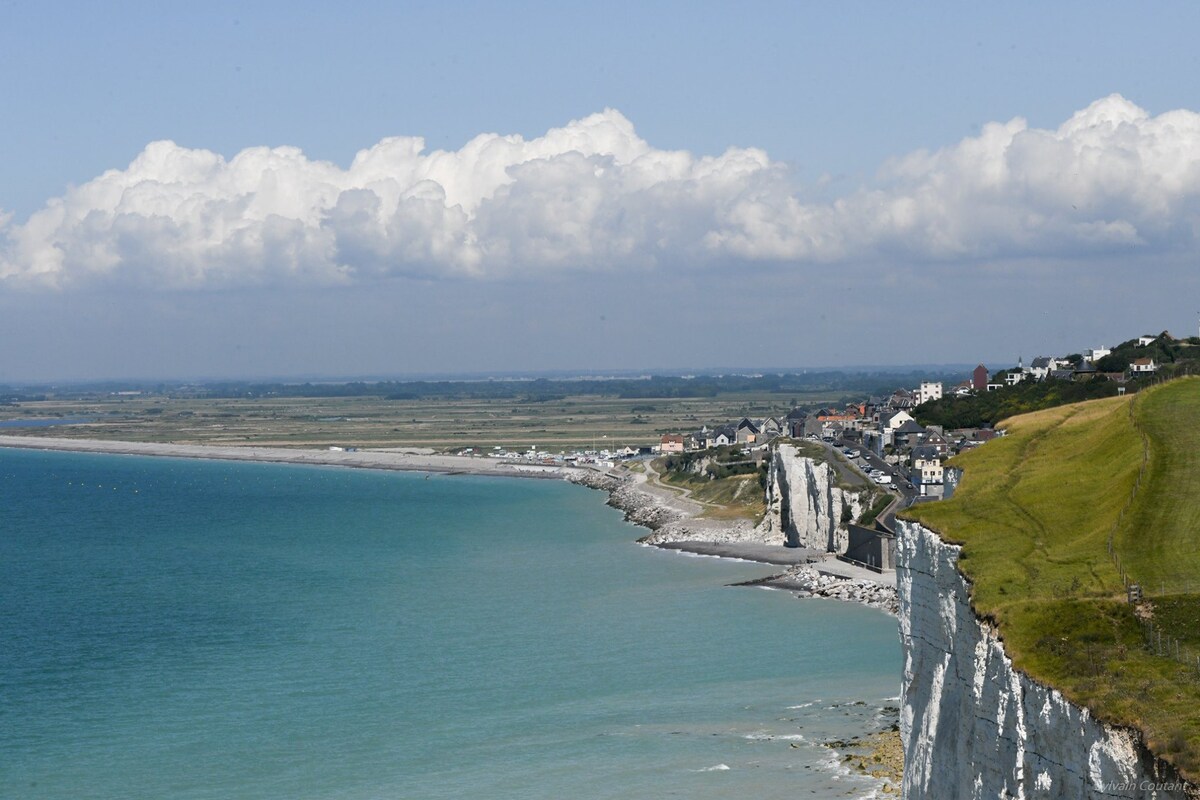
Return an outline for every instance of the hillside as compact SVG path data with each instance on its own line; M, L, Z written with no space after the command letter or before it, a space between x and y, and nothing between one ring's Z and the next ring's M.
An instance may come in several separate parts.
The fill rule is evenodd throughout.
M964 546L959 566L972 583L975 611L996 623L1015 665L1037 680L1059 688L1070 700L1092 709L1104 721L1141 729L1149 747L1192 779L1200 777L1200 617L1200 411L1200 378L1185 378L1127 397L1077 403L1014 418L1003 424L1009 435L953 460L965 473L954 499L918 507L905 514ZM1147 595L1137 608L1127 602L1125 580L1140 582Z
M991 426L1000 420L1058 406L1117 395L1119 385L1101 375L1085 379L1066 379L1024 380L1015 385L1005 385L996 390L960 396L949 394L940 399L922 404L914 410L914 416L921 425L938 425L948 429ZM1126 393L1136 392L1167 379L1200 373L1200 338L1176 339L1165 331L1143 346L1135 338L1115 346L1110 354L1096 361L1094 365L1103 375L1123 374ZM1150 358L1158 369L1152 375L1129 372L1130 366L1135 360ZM1080 364L1084 358L1079 353L1063 357L1070 364ZM1005 370L993 375L994 382L1003 383L1003 375L1015 370Z

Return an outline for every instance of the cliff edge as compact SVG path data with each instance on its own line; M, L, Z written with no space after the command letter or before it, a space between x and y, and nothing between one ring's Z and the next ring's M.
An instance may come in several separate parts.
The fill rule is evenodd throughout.
M829 552L845 552L848 542L847 522L860 518L863 510L860 492L840 487L836 471L830 464L802 455L796 445L781 443L774 448L771 455L766 492L766 513L760 527L766 539L775 539L794 547L802 547Z
M904 659L900 723L905 755L903 797L913 800L958 798L1135 798L1139 800L1200 797L1195 788L1185 782L1168 765L1151 755L1134 731L1104 725L1083 708L1014 669L995 628L978 618L970 604L970 587L958 568L960 550L917 522L898 520L898 584L900 629Z

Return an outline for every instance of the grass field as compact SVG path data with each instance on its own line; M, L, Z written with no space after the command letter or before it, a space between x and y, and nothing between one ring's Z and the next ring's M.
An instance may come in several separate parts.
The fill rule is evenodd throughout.
M1151 455L1141 488L1115 539L1127 569L1152 591L1200 591L1200 379L1186 379L1139 395L1135 409L1139 427L1147 435Z
M47 418L88 418L87 424L38 428L0 428L0 432L15 435L46 436L202 444L301 447L349 446L368 447L427 447L449 452L469 447L535 448L550 451L656 445L662 432L691 432L703 426L736 422L744 416L760 417L785 414L796 405L830 403L845 396L826 393L730 393L708 398L624 399L600 394L571 396L539 402L522 398L390 400L379 397L319 398L192 399L157 396L109 397L86 400L27 402L0 408L0 420Z
M714 479L664 470L661 458L656 464L660 480L664 485L682 490L691 498L709 507L700 516L715 519L751 519L755 524L760 523L766 511L764 492L757 473L737 475Z
M954 460L965 474L953 499L904 512L963 546L960 568L972 582L975 610L997 622L1015 666L1094 710L1101 719L1142 729L1152 750L1195 780L1200 777L1200 669L1154 653L1146 644L1142 615L1180 641L1184 653L1200 653L1200 539L1200 379L1189 378L1144 391L1134 398L1113 398L1052 409L1007 420L1008 435ZM1127 602L1121 574L1107 550L1110 539L1128 575L1148 589L1149 599L1138 611Z

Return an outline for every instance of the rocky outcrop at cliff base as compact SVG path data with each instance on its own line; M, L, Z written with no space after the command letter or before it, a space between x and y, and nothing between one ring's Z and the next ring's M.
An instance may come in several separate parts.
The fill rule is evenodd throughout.
M640 538L640 542L651 544L686 541L701 541L719 543L743 542L784 543L779 539L772 541L749 520L715 520L690 516L669 504L663 497L641 488L643 485L631 478L620 478L604 473L590 471L569 477L573 482L610 493L607 504L624 512L626 521L650 529L650 533Z
M606 473L591 470L574 474L569 478L572 482L609 493L607 504L624 512L627 521L654 531L685 518L680 512L665 505L655 496L640 490L633 480L626 478L618 478Z

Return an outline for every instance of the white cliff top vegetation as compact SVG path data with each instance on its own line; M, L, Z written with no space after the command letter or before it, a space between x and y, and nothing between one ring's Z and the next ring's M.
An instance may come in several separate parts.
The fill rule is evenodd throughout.
M1019 416L1002 423L1008 435L952 460L965 474L952 500L917 507L903 513L963 547L959 568L971 582L974 610L997 624L1015 667L1054 687L1107 722L1140 729L1150 749L1194 781L1200 776L1200 615L1200 425L1200 378L1184 378L1126 397L1090 401ZM1126 583L1138 583L1145 595L1141 603L1130 603Z

